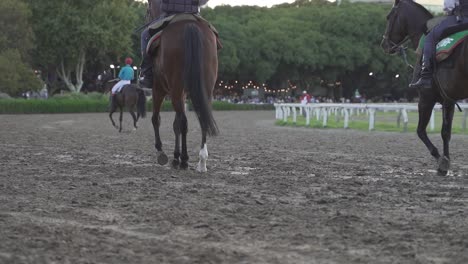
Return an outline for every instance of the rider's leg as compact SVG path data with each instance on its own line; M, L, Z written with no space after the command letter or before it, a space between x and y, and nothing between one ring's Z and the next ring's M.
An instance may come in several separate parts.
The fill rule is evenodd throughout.
M149 29L147 28L142 32L141 37L141 49L142 57L141 72L142 78L140 81L140 83L143 87L152 88L153 80L153 64L151 56L147 54L146 49L150 38Z
M436 44L440 39L445 30L449 27L457 23L455 16L450 16L443 21L432 30L430 32L426 37L424 45L422 60L422 64L420 76L419 80L417 82L410 84L410 87L425 89L429 89L432 88L432 83L433 71L436 61L435 62Z

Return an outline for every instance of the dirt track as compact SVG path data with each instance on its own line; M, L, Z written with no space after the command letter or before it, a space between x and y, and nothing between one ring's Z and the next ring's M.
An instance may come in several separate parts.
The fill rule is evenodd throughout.
M139 131L120 134L111 126L106 114L0 116L0 263L468 263L468 136L454 136L452 140L452 176L442 177L435 174L435 163L414 134L366 132L275 127L273 112L215 112L222 135L208 141L209 157L207 174L202 175L193 170L181 171L156 165L153 134L150 119L142 120ZM200 139L199 126L192 113L189 117L189 151L191 168L195 167ZM161 130L165 152L172 157L174 141L172 129L173 113L163 113ZM126 131L130 130L130 116L124 116ZM438 145L442 145L438 135L432 135Z

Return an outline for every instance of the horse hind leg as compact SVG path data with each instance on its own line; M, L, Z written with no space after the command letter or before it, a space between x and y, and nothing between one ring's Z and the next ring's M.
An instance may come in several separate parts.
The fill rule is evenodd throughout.
M197 168L198 173L199 172L207 172L207 168L206 165L208 157L208 151L206 141L206 131L203 131L202 134L202 144L201 149L199 153L199 160Z
M187 117L184 110L181 114L181 118L180 122L181 128L181 141L182 145L181 160L180 168L183 169L187 169L188 167L188 162L189 158L187 148L187 142L188 126L188 122Z
M180 158L181 154L180 149L180 145L181 125L181 113L177 112L174 120L173 127L174 132L175 136L175 143L174 154L174 158L172 162L172 166L175 168L178 168L180 164Z
M134 111L134 107L130 108L129 112L132 117L134 126L134 130L137 130L138 127L137 124L138 119Z

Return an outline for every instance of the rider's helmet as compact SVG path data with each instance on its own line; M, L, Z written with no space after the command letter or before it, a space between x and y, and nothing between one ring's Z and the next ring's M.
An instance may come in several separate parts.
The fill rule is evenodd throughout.
M125 64L130 65L134 62L133 61L132 58L128 57L125 59Z

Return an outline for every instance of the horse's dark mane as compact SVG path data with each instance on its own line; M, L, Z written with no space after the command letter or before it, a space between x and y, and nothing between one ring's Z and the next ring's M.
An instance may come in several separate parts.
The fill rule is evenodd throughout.
M403 2L407 3L411 5L413 5L422 10L425 14L431 18L435 17L433 15L433 14L428 11L425 7L418 3L412 0L401 0L401 2Z

